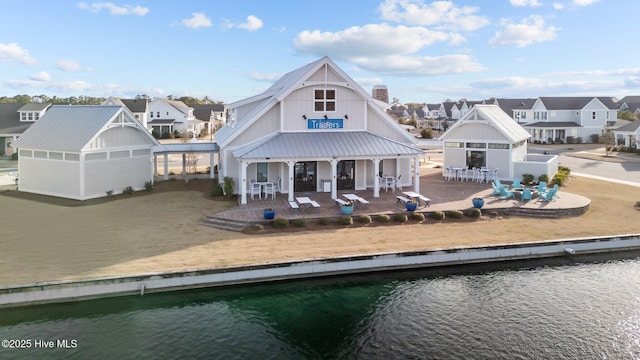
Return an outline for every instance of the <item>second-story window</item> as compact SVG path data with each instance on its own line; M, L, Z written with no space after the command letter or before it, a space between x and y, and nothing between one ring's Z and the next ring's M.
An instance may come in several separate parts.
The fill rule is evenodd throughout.
M332 112L336 111L336 89L314 89L314 110L317 112Z
M596 118L596 112L592 112L592 119L595 120Z

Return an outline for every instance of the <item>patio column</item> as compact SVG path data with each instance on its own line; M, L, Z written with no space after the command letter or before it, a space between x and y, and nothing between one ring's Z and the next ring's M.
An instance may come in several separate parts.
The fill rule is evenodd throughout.
M214 166L215 168L215 157L216 153L212 152L210 154L210 175L209 173L210 179L213 179L215 175Z
M374 178L373 195L374 199L379 197L380 187L380 179L379 175L380 171L379 170L380 160L379 158L376 158L372 159L374 166Z
M157 158L157 154L153 154L153 174L154 176L158 175L158 169Z
M247 184L246 178L248 163L243 161L241 163L240 184L241 204L247 204L247 189L246 182Z
M340 162L336 159L332 159L334 160L330 160L331 168L331 195L332 199L338 198L337 197L337 163Z
M163 174L164 180L168 180L169 179L168 170L168 154L166 151L164 154L164 176Z
M414 192L419 193L420 191L420 173L419 171L420 167L419 156L418 158L417 156L413 158L414 164Z
M294 169L295 161L287 161L288 169L288 201L294 201Z

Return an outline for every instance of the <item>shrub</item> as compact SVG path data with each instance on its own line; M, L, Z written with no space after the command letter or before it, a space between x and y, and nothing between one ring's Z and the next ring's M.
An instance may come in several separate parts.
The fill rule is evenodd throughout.
M125 194L129 195L134 193L135 192L133 188L131 187L133 186L128 186L126 187L122 190L123 195L124 194Z
M153 182L151 181L146 181L144 187L146 192L147 191L151 191L153 188Z
M467 216L473 218L479 218L481 215L481 210L477 208L473 208L469 210L466 213Z
M296 227L305 227L306 225L306 220L303 218L297 218L292 220L291 221L291 225L292 225Z
M570 168L569 168L565 166L559 166L558 169L559 172L563 172L568 174L566 175L570 174L571 171Z
M395 214L393 218L395 222L406 222L408 218L406 218L408 217L404 214L397 213L399 214Z
M539 182L542 182L543 181L547 183L549 182L549 176L547 174L543 174L541 175L537 178Z
M438 220L443 220L445 217L445 213L441 211L438 210L430 213L429 212L429 216L431 219Z
M451 210L446 213L446 215L448 218L459 219L463 218L464 214L459 210Z
M566 139L567 144L575 144L576 142L576 138L573 136L567 136Z
M223 179L223 191L226 196L229 197L233 194L233 192L235 185L234 179L226 175Z
M582 144L583 142L583 138L581 137L577 137L576 139L576 143L578 144Z
M372 222L372 220L370 216L368 215L362 215L357 218L357 221L362 224L368 224Z
M534 175L530 174L523 174L522 177L522 182L525 184L529 184L533 181L534 177Z
M597 134L591 134L590 137L591 142L594 143L599 143L600 139L600 136Z
M562 186L567 179L567 177L566 173L559 172L557 173L556 173L552 179L552 183L555 184L559 185L557 186Z
M329 218L320 218L318 221L319 224L325 226L329 224L330 224L330 222Z
M109 196L113 195L114 191L115 190L110 189L112 190L107 190L106 193L107 196Z
M635 206L634 204L634 208L637 210L640 210L640 201L636 201Z
M284 218L278 218L272 221L274 222L272 223L275 228L281 229L285 229L289 227L289 220Z
M11 159L12 160L18 160L18 154L19 153L15 152L13 154L12 152Z
M338 219L338 224L346 226L354 224L353 223L353 218L350 216L343 216Z
M431 129L422 129L421 132L421 137L425 139L432 139L433 137L433 133Z
M423 221L425 220L425 216L421 213L412 212L411 214L410 212L409 218L412 220L419 221Z
M252 224L249 229L253 231L260 231L264 230L264 226L261 224Z
M377 221L382 223L386 223L390 221L390 219L389 215L383 214L382 214L377 217Z
M222 187L218 181L218 179L214 179L211 181L210 188L210 196L215 197L224 195L224 192Z

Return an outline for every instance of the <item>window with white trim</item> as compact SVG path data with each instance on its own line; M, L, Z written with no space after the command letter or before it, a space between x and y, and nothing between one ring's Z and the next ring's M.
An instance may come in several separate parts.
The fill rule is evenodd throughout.
M336 89L314 89L314 111L319 112L336 112Z
M597 118L595 110L593 113L592 111L592 120L595 120Z

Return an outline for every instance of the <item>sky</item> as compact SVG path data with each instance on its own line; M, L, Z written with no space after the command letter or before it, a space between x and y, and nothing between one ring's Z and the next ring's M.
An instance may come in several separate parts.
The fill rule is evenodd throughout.
M0 5L0 96L28 95L116 97L129 98L144 94L150 97L191 96L229 103L261 93L284 74L327 55L370 94L374 85L386 85L391 99L396 98L402 103L438 103L447 99L530 98L545 96L623 96L640 94L640 51L633 41L637 32L633 14L640 13L640 1L610 0L500 0L470 1L378 0L254 0L212 1L116 0L107 2L3 0Z

